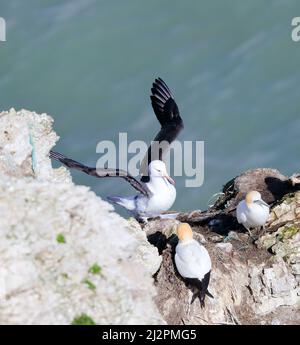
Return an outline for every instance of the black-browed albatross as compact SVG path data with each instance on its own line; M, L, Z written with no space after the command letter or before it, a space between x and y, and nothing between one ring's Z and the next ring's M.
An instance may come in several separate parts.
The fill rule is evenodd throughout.
M168 176L165 163L162 161L164 153L168 148L168 146L163 146L158 155L153 157L151 153L152 142L141 165L141 181L139 181L126 171L119 169L110 169L89 167L54 151L50 151L50 157L61 162L67 167L81 171L87 174L98 178L109 177L119 177L124 179L132 185L140 194L130 197L124 197L116 196L108 197L108 200L125 208L137 218L144 220L151 217L159 216L161 212L167 211L174 203L176 196L176 191L174 185L174 181ZM175 140L179 133L183 128L183 122L180 116L178 107L170 90L166 84L161 78L157 78L152 86L151 103L155 114L162 127L153 141L160 143L164 141L170 144Z

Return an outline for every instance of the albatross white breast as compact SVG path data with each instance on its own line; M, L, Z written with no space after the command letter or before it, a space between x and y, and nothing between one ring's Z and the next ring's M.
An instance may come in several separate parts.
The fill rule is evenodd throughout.
M133 214L137 219L146 220L147 218L159 216L163 212L169 210L172 206L176 198L176 190L174 186L175 184L174 180L167 174L165 163L159 160L154 160L149 165L149 182L143 184L149 195L144 195L140 193L135 196L127 197L114 196L108 197L108 200L125 208Z

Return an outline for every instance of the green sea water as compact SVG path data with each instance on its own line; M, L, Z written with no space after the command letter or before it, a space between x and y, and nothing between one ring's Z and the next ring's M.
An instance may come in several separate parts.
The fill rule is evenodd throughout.
M273 167L288 175L300 170L300 43L291 40L292 18L300 15L300 4L298 0L261 0L141 1L133 0L113 1L87 0L58 1L16 0L8 1L0 0L0 16L7 21L7 42L0 42L0 109L22 108L50 114L55 120L54 127L60 138L55 150L93 166L99 157L96 153L96 145L101 140L118 141L118 132L128 132L129 140L151 140L159 128L151 108L149 97L151 83L155 77L160 76L167 81L175 96L185 124L179 140L203 140L205 144L205 182L200 188L184 188L185 176L176 178L178 194L174 209L182 210L206 208L210 197L219 191L224 183L244 170L259 167ZM100 196L115 194L130 195L133 191L126 182L113 179L99 180L74 171L73 176L76 183L88 185Z

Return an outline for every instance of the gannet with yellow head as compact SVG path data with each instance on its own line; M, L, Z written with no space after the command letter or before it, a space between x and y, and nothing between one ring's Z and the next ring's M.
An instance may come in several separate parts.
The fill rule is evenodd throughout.
M251 191L247 193L247 194L244 200L240 201L237 207L236 213L237 221L241 224L248 230L251 236L250 228L256 228L264 226L268 219L269 215L269 206L266 202L262 200L261 195L258 191Z
M185 279L185 281L196 288L197 290L193 295L191 303L199 296L201 307L205 307L205 296L207 295L213 298L208 289L210 279L211 267L212 266L209 254L205 247L195 240L193 238L193 233L191 227L186 223L181 223L177 229L177 234L179 241L176 247L175 261L176 267L181 276Z

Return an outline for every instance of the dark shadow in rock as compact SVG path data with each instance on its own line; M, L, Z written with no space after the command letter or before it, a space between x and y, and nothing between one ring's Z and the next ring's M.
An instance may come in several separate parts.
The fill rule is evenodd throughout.
M178 237L174 234L173 235L169 237L168 242L171 248L171 255L172 263L174 267L174 270L178 278L180 278L182 281L182 278L177 270L177 268L175 262L176 247L179 241Z
M175 249L177 245L179 240L178 241L178 237L174 234L172 235L168 238L168 242L171 246L172 250L172 252L175 256Z
M173 235L169 237L167 241L170 249L171 257L172 262L174 270L176 275L180 280L184 281L184 280L179 273L176 266L175 261L176 247L179 241L177 236L174 233Z
M260 168L259 169L249 170L236 177L225 184L222 190L222 193L219 198L215 203L213 209L218 210L233 210L249 191L256 190L260 192L264 201L271 204L281 199L286 194L299 189L299 185L293 186L290 180L276 169Z
M190 285L186 279L181 276L177 269L175 261L176 247L179 241L177 236L173 234L168 240L168 244L170 245L171 253L171 258L173 266L174 272L177 278L185 284L186 288L192 291L192 292L194 291L194 287Z
M233 212L227 213L223 212L210 217L205 217L201 220L197 221L193 221L194 226L202 228L202 229L207 231L213 232L220 235L225 236L231 231L234 231L243 232L243 228L241 226L237 221L236 217L235 216L235 212ZM188 219L187 222L189 222Z
M156 232L147 236L149 243L158 248L159 255L161 255L167 244L167 240L166 236L159 231Z
M282 199L286 194L294 192L300 189L299 185L293 186L292 185L289 180L287 180L283 181L275 177L265 177L265 182L269 191L273 195L274 201L278 201Z
M273 256L274 256L274 253L272 249L272 245L271 247L267 248L267 252Z
M208 222L207 226L209 230L220 235L225 236L231 231L236 231L240 230L240 225L237 221L235 216L232 214L221 214L213 218Z

